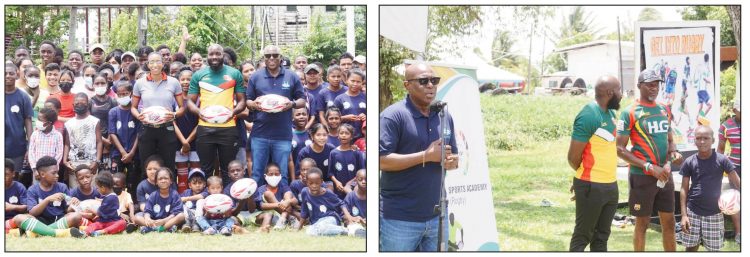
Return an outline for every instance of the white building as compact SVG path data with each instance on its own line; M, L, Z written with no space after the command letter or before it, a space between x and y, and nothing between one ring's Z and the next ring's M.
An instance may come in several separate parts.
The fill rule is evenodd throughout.
M588 89L592 89L598 78L604 75L612 75L619 78L619 66L618 61L619 57L618 42L614 40L597 40L578 44L555 50L555 52L567 54L567 74L572 75L571 80L576 81L581 78ZM621 82L625 94L635 88L634 74L634 42L621 41L622 49L622 62L623 72Z

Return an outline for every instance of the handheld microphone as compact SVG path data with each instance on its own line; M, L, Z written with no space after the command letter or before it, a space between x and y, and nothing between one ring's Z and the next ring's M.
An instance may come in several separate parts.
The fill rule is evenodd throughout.
M437 100L433 102L432 102L429 107L431 112L432 111L438 112L443 110L447 104L448 103L441 101Z

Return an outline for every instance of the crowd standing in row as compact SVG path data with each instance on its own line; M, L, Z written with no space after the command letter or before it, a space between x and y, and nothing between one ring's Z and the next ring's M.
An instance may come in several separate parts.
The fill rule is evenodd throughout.
M205 57L200 53L185 54L185 45L190 36L185 36L175 55L167 45L141 47L135 53L115 49L108 53L102 44L92 44L88 62L82 52L72 49L64 62L63 51L52 42L44 40L39 46L40 65L35 64L28 49L22 46L16 49L14 59L5 64L5 222L6 234L36 236L67 236L82 237L127 232L176 231L230 235L234 232L247 232L246 226L254 224L263 232L290 226L298 230L308 223L307 233L313 235L364 235L366 224L366 137L365 57L345 53L327 69L320 62L310 63L304 55L296 56L293 65L273 44L263 48L261 59L238 62L238 57L233 49L216 44L209 45ZM248 177L257 182L257 191L248 199L234 199L231 210L220 214L206 212L205 198L213 194L230 195L229 190L236 181ZM205 116L205 108L217 106L231 110L231 117L221 123ZM263 96L278 95L286 98L280 111L269 112L262 107ZM150 122L148 108L157 106L166 109L161 123ZM96 211L86 211L84 202L94 198L100 205Z

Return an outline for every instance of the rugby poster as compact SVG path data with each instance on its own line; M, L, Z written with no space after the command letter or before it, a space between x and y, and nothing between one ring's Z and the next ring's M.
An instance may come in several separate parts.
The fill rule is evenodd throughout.
M660 91L656 101L670 107L673 116L672 127L675 142L679 151L692 151L697 150L694 144L694 132L696 127L701 124L710 125L717 134L714 138L718 138L718 130L720 123L720 102L719 37L720 25L719 21L685 21L681 22L636 22L636 41L641 47L636 48L642 58L636 58L636 67L642 67L654 69L662 78L664 82L660 83ZM719 140L715 140L713 147L717 146ZM639 72L635 72L636 80ZM644 65L639 62L645 61Z
M448 203L448 211L446 215L449 223L449 234L448 251L499 251L498 234L492 197L492 191L489 174L479 90L479 85L476 78L476 68L464 66L439 63L430 63L436 76L441 77L441 81L437 89L437 100L447 102L447 108L453 119L456 141L458 147L459 163L458 169L446 172L446 187Z

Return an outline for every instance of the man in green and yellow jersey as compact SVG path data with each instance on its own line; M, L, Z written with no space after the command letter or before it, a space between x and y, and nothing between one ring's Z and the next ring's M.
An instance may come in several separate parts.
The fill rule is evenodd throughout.
M236 121L235 117L245 109L245 88L242 75L240 71L223 63L223 47L217 44L213 44L208 47L208 60L209 68L198 70L193 74L188 91L188 109L200 117L196 133L196 147L203 171L209 173L214 171L214 162L218 154L221 174L227 184L230 180L228 176L228 164L235 158L239 148L236 122L245 122L242 120ZM213 123L208 121L201 111L211 106L222 106L232 111L232 116L222 123Z
M672 119L671 112L667 106L655 102L659 91L659 82L663 80L654 70L646 69L641 72L638 78L638 88L640 92L640 98L621 112L617 127L617 153L619 157L630 164L629 173L629 205L631 215L636 216L636 222L633 241L635 251L645 251L645 238L651 214L656 210L659 216L662 232L663 247L665 251L676 251L674 208L675 210L674 185L669 164L670 160L677 165L683 157L677 152L670 123ZM632 146L631 150L625 149L629 140ZM662 181L661 187L657 185L657 181Z
M607 242L609 237L612 220L616 211L618 200L618 189L616 180L617 158L617 153L615 141L616 131L615 111L619 109L622 96L619 80L612 76L604 76L599 78L595 86L595 101L585 105L576 117L573 126L573 132L568 154L568 163L576 172L573 183L576 205L576 223L570 244L569 251L582 251L590 244L590 251L607 251Z

